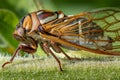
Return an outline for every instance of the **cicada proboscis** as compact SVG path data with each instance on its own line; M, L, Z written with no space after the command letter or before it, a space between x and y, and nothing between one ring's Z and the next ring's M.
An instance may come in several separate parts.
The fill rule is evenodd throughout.
M13 56L10 61L3 64L2 67L3 67L7 64L12 62L14 58L19 52L21 50L30 54L32 54L37 51L38 44L40 45L43 51L47 54L49 53L55 58L59 65L60 70L62 71L62 69L61 64L59 60L51 49L58 53L63 53L68 59L72 59L61 49L61 47L72 50L83 50L99 54L111 55L115 55L119 56L120 54L120 9L110 8L108 9L100 9L88 12L84 12L76 15L70 16L65 15L63 12L59 11L54 12L46 10L40 10L36 12L33 12L23 17L17 26L13 34L14 36L20 43Z

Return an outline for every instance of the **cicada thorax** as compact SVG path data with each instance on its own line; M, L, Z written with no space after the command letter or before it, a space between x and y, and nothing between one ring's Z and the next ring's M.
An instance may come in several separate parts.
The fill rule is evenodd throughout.
M57 19L61 18L65 16L64 13L60 12L62 11L51 12L53 11L41 10L37 12L36 13L36 14L40 22L40 24L47 24L47 23Z
M27 15L21 20L22 24L22 26L27 32L31 32L35 30L39 30L37 31L42 30L43 26L41 25L46 24L47 24L47 23L57 19L61 18L65 16L61 11L51 12L53 11L44 10L40 10L36 12L33 12Z
M21 20L18 29L17 27L17 31L21 31L22 28L23 31L22 34L23 35L29 36L35 39L36 40L40 41L41 38L43 40L39 34L36 34L39 32L44 33L48 33L46 29L47 28L43 26L43 25L55 20L61 18L65 16L64 13L60 12L62 11L51 12L53 11L44 10L40 10L36 12L33 12L27 15L22 19ZM48 25L47 27L49 27ZM21 29L19 28L21 27Z

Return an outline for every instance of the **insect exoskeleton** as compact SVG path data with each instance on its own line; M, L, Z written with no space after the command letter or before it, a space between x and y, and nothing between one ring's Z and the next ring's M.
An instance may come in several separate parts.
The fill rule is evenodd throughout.
M62 49L61 47L71 50L84 50L95 53L100 54L111 55L115 55L119 56L120 54L120 50L119 52L120 47L119 42L120 44L120 36L119 31L120 33L120 28L118 27L120 24L120 14L120 10L118 9L114 9L109 8L111 9L101 9L93 11L80 13L80 14L70 16L66 16L63 12L59 11L54 12L52 11L44 10L40 10L36 12L33 12L27 15L21 19L15 30L13 34L14 36L20 43L14 54L10 61L3 64L2 67L3 67L7 64L11 63L16 55L17 54L22 50L23 51L32 54L36 52L38 45L39 44L43 51L49 56L50 53L54 58L55 58L59 65L59 69L62 71L61 63L57 57L54 53L55 52L64 54L69 60L74 59L76 58L72 58L65 53ZM96 14L100 16L95 16Z

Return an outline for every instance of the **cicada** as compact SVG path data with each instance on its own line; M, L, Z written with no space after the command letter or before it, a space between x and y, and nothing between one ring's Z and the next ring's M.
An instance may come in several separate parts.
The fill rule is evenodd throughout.
M62 71L61 63L57 57L54 53L54 52L58 53L62 53L69 59L73 59L65 53L62 49L63 48L65 48L71 50L83 50L91 52L98 54L111 55L119 56L120 54L120 11L119 9L111 8L106 8L102 9L99 9L91 11L85 12L80 13L80 14L69 16L65 15L62 11L55 11L57 12L45 10L41 10L34 12L31 13L23 17L18 24L13 34L16 40L20 41L20 43L14 54L10 61L3 64L2 67L3 67L7 64L12 63L12 62L14 58L21 50L30 54L32 54L36 52L38 45L40 45L40 46L44 52L48 55L50 54L55 58L59 65L59 69Z

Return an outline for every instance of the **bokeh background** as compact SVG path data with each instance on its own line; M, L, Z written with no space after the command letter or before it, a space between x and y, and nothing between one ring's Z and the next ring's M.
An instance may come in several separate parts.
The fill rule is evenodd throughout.
M27 14L31 12L36 11L39 9L44 9L56 11L56 10L60 10L64 12L64 13L68 15L72 15L77 14L81 12L88 11L99 8L110 7L115 7L120 8L120 0L0 0L0 53L3 54L9 54L11 55L13 53L19 42L18 42L13 38L12 34L17 24L22 17Z

